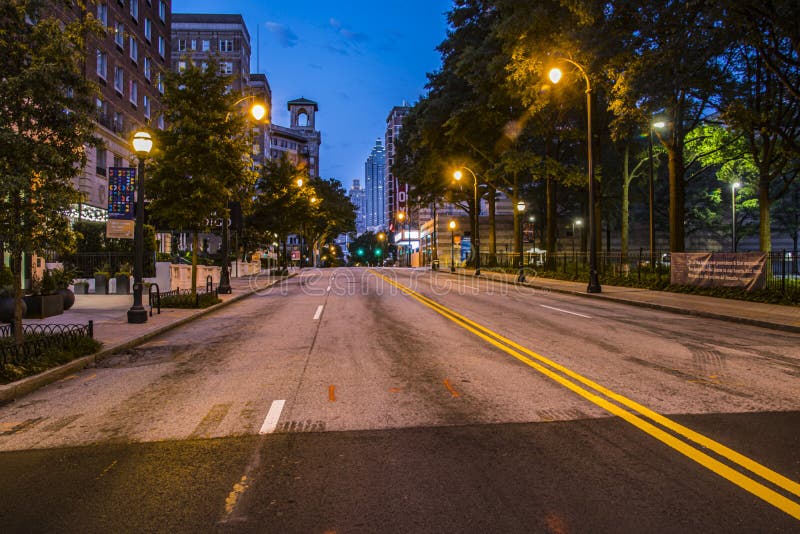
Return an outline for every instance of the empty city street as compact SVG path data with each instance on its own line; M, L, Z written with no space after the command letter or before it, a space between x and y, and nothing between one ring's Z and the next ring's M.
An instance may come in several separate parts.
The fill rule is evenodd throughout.
M3 532L714 532L788 532L800 529L800 335L426 270L341 268L302 271L299 275L0 407L0 518Z

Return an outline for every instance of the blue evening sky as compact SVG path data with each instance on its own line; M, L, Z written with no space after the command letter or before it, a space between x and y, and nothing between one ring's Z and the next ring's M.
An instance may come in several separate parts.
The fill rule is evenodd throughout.
M381 2L356 0L336 1L273 2L262 0L173 0L173 13L242 13L251 38L251 72L266 73L273 92L273 123L289 126L289 116L285 105L288 100L305 97L319 102L316 127L322 132L320 174L325 178L337 178L349 189L353 178L360 178L363 186L364 163L377 137L383 139L386 119L392 107L406 101L412 104L424 93L426 74L440 68L440 57L434 48L445 39L447 27L445 14L451 7L451 0L412 0Z

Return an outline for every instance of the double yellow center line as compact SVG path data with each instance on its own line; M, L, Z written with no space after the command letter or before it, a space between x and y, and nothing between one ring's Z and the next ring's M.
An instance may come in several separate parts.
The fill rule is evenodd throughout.
M617 416L706 468L797 519L800 520L800 503L765 485L766 481L794 496L800 497L800 484L737 452L717 442L596 383L589 379L496 333L425 296L373 270L376 276L470 332L592 403ZM701 448L708 450L749 472L746 474L707 454ZM757 480L750 475L760 477L762 481Z

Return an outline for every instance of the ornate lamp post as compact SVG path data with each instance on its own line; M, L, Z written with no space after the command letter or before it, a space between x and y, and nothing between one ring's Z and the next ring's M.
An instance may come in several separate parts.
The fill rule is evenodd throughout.
M134 134L132 144L138 158L138 165L136 191L136 215L134 239L134 271L133 304L127 313L128 322L139 324L147 322L147 313L143 305L143 260L144 252L143 248L144 220L144 192L145 160L152 148L153 143L149 132L139 131Z
M655 237L654 214L654 172L653 149L653 130L663 128L666 122L660 121L652 123L649 129L649 217L649 236L650 262L651 270L655 265Z
M473 176L474 199L474 216L475 234L473 238L473 246L475 257L475 276L480 276L480 245L479 240L480 228L479 230L480 201L478 193L478 184L476 175L472 170L464 166L460 167L468 172ZM460 181L463 176L461 170L455 171L453 176L456 181Z
M450 257L451 255L450 262L450 272L455 274L456 268L455 270L454 255L454 231L456 227L456 223L454 220L450 220L448 226L450 230L451 234L450 253L451 251Z
M589 78L583 66L569 58L559 58L573 65L579 70L585 81L586 85L587 127L587 140L588 194L589 199L588 208L589 213L588 220L589 252L589 280L587 292L592 293L597 293L601 292L597 269L597 252L595 234L595 201L593 172L592 139L591 96L592 90ZM549 73L550 80L555 84L559 82L563 74L559 68L552 68Z

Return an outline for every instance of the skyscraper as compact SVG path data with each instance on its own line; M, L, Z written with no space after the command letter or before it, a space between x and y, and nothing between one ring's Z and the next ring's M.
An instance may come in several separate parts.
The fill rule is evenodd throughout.
M408 217L408 185L396 177L392 172L396 151L396 141L400 134L404 118L408 115L411 108L404 101L402 106L393 107L386 121L385 145L386 149L385 183L387 200L386 209L386 221L392 223L396 220L398 212L404 212Z
M386 202L385 179L385 153L383 145L379 137L365 163L366 207L366 225L368 229L384 228L386 225Z
M356 230L358 236L366 231L367 223L366 190L360 187L360 179L354 179L353 184L349 192L349 196L351 203L356 207Z

